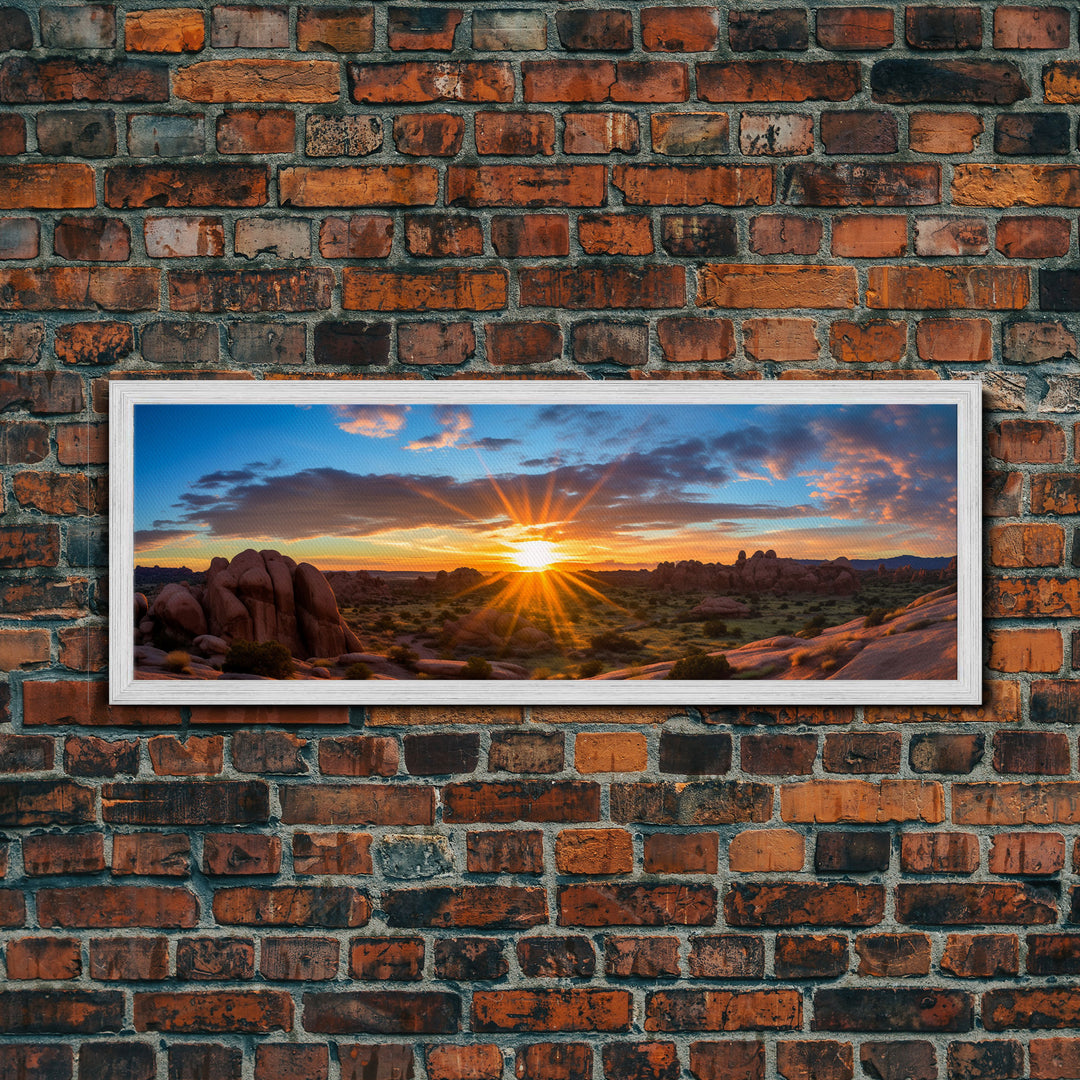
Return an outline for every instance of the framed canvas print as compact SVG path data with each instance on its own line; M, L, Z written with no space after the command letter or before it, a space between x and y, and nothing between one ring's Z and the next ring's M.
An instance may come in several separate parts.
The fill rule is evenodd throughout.
M392 382L130 382L111 387L110 699L115 703L807 703L976 703L980 693L980 388L978 382Z

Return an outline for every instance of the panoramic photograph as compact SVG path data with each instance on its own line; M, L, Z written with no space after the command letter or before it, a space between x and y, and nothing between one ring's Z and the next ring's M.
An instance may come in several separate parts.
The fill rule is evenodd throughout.
M134 409L134 675L141 680L941 680L957 678L957 408L950 404L519 403L139 404Z

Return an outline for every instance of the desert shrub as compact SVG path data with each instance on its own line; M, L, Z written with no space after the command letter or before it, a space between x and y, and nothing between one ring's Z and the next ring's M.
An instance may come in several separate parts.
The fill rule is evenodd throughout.
M633 653L639 651L639 643L629 636L612 631L605 631L599 634L592 635L590 639L590 651L594 652L623 653Z
M816 637L824 626L825 621L823 616L819 614L814 616L805 623L799 632L798 636L809 638Z
M542 666L537 668L532 672L531 677L534 680L547 680L553 678L554 673L550 667Z
M181 673L190 672L191 657L186 651L180 650L173 650L166 655L164 662L164 667L171 672L179 674Z
M289 679L294 673L292 657L287 647L276 641L254 642L241 639L233 642L227 652L223 666L223 671L249 674L277 679Z
M741 639L744 634L743 628L740 626L735 626L730 631L730 636L736 639Z
M796 667L800 666L811 656L811 649L799 649L791 654L790 662L792 667Z
M604 669L604 665L602 661L594 658L587 661L582 664L579 669L579 678L591 678L601 673Z
M727 659L723 654L713 655L699 653L676 661L668 675L667 679L727 679L731 677L732 671Z
M870 628L882 625L889 613L887 608L882 607L874 607L865 616L863 623L863 628Z
M820 663L820 671L827 672L834 670L837 666L837 660L832 658L827 658Z
M719 620L706 620L703 624L703 629L705 634L710 637L717 638L727 635L728 629L726 622Z
M388 650L387 657L390 661L410 671L416 671L416 662L419 658L418 654L413 650L407 646L401 645L396 645Z
M368 665L362 662L355 662L348 666L344 673L344 679L349 680L369 680L372 676L372 671Z
M491 678L493 670L492 666L485 658L478 656L474 656L469 658L461 672L461 677L465 679L481 680Z

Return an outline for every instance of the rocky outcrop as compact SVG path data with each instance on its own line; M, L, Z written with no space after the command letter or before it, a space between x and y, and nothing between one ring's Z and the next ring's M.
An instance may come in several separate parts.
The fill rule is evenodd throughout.
M688 612L685 617L688 620L723 618L740 618L750 616L751 610L749 606L729 597L719 596L713 596L705 599Z
M444 635L450 643L457 647L504 651L510 654L526 655L555 647L554 642L549 635L532 624L522 616L492 608L480 608L455 621L447 621L444 625Z
M859 591L859 575L846 557L840 557L829 562L808 565L791 558L779 558L772 549L764 552L756 551L748 560L741 551L735 565L707 564L694 560L660 563L652 574L649 583L652 587L674 592L697 591L730 591L746 595L807 593L833 595L853 594Z
M137 644L152 643L162 648L206 646L208 638L214 645L240 640L281 642L296 657L331 657L360 650L360 641L340 616L334 594L324 575L309 563L298 563L276 551L247 549L230 560L215 558L208 569L204 586L172 583L163 588L150 607L148 615L138 622Z
M922 596L876 625L867 626L863 617L826 629L813 638L779 636L749 643L736 649L718 650L726 656L733 677L775 680L888 680L904 679L949 680L957 678L957 595L953 585ZM666 679L676 660L666 660L644 666L611 671L594 677L598 680Z

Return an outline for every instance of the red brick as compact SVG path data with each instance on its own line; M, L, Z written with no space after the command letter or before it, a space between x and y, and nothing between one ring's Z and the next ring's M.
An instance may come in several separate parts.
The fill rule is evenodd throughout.
M885 321L875 321L859 323L838 320L830 325L830 350L835 359L843 363L862 362L876 363L889 362L899 362L905 359L907 351L907 324L903 322Z
M169 968L168 943L165 936L151 938L126 935L121 938L93 938L90 942L90 960L89 971L92 978L97 980L112 981L159 980L167 977Z
M283 1044L261 1043L255 1048L255 1080L327 1080L329 1073L329 1051L327 1045Z
M23 860L25 873L30 876L95 873L105 868L103 837L99 834L27 836L23 841Z
M627 1031L631 1024L631 997L628 991L591 989L561 989L557 990L521 990L475 991L473 996L472 1027L474 1032L567 1031Z
M645 837L643 870L647 873L667 873L671 874L692 873L716 874L718 862L718 839L716 833L669 834L657 833Z
M196 8L162 8L127 12L124 21L124 48L129 52L168 53L197 52L203 48L205 40L204 13Z
M833 51L868 51L889 48L894 43L893 12L887 8L873 7L842 7L833 9L822 9L816 12L816 34L818 45Z
M785 113L771 113L767 114L743 113L740 118L739 133L739 149L746 156L795 156L811 154L814 148L813 118L808 115Z
M924 153L947 154L972 153L976 148L979 137L984 129L983 121L977 116L964 113L946 113L916 112L911 115L909 126L909 146L914 151Z
M701 206L706 205L767 205L773 203L773 172L769 166L692 165L616 165L613 170L613 185L622 192L627 205Z
M869 308L898 308L916 310L951 308L975 308L991 310L1005 310L1025 307L1030 297L1030 285L1027 270L1010 267L879 267L870 267L866 299Z
M178 980L239 980L252 978L254 973L254 945L252 939L213 937L186 937L177 942L176 973Z
M569 227L567 215L559 214L525 214L520 216L496 215L492 218L491 229L492 244L497 254L508 258L566 256L569 252Z
M1064 530L1059 524L1019 524L994 526L990 531L991 565L1011 568L1060 566L1064 558Z
M991 648L988 665L991 670L1012 673L1026 671L1044 673L1058 673L1063 661L1063 643L1060 631L1049 629L1032 630L995 630L990 633Z
M746 319L743 324L745 350L749 359L757 361L775 361L787 363L811 361L818 358L820 348L816 336L816 322L810 319L782 318Z
M563 342L562 332L558 324L543 322L486 323L485 330L488 363L500 365L518 365L544 363L558 360L562 354Z
M224 742L223 736L190 736L183 742L173 735L152 736L147 745L155 774L177 776L218 774L223 768Z
M716 919L716 890L712 885L680 884L642 885L613 883L599 884L566 885L559 888L559 926L625 926L712 925Z
M777 1073L786 1080L850 1080L855 1075L852 1044L820 1039L809 1041L778 1041L777 1046Z
M682 266L656 265L642 267L620 265L600 267L587 266L553 269L545 267L527 267L519 270L520 305L525 306L557 307L569 309L680 308L685 305L685 270Z
M189 873L190 840L185 834L136 833L113 835L112 871L116 875L125 875L186 877Z
M514 830L506 831L467 832L467 870L471 873L537 874L543 872L543 833L533 830Z
M413 1048L407 1045L382 1043L374 1044L339 1045L338 1053L341 1066L341 1080L366 1080L370 1077L388 1077L392 1080L399 1076L406 1080L413 1075Z
M563 10L556 13L556 23L560 42L567 50L614 51L629 51L633 46L633 17L631 11L617 8L604 10Z
M752 219L750 227L750 248L756 253L762 255L794 254L799 255L813 255L818 253L821 243L823 227L821 221L777 214L759 216Z
M349 875L372 874L373 866L370 852L371 838L370 834L351 832L323 833L298 833L293 834L293 860L294 870L297 875Z
M1070 37L1069 11L1062 7L1038 7L1001 5L994 10L993 44L994 49L1029 49L1058 50L1068 48Z
M833 226L831 250L833 255L860 258L894 257L904 255L907 247L907 232L906 219L900 215L878 216L841 216L833 219Z
M279 171L279 199L281 204L301 208L328 207L406 207L432 205L436 202L438 185L437 173L433 167L420 165L392 166L357 166L291 167Z
M117 218L83 218L63 217L57 223L54 234L54 252L61 257L69 260L124 262L130 257L130 235L127 225Z
M188 890L180 887L103 885L74 888L40 889L37 895L38 920L41 927L137 927L188 928L196 925L199 907L196 897Z
M368 52L372 50L374 42L374 12L371 6L352 9L345 7L299 7L297 14L297 47L298 51L333 52L345 54Z
M347 69L352 101L362 104L415 104L440 101L458 101L468 103L510 102L514 92L514 75L510 64L503 61L437 61L410 61L408 62L350 63Z
M262 940L261 948L260 971L266 979L290 981L318 981L332 978L337 974L338 964L339 944L336 939L328 937L314 937L306 935L301 937L269 937Z
M685 63L651 61L599 60L556 60L522 61L523 96L526 103L545 102L626 102L659 103L688 101L688 69Z
M93 310L120 311L151 310L157 307L158 282L159 272L154 269L135 267L54 267L39 269L0 270L0 309L48 310Z
M1009 259L1037 259L1058 257L1067 254L1070 242L1071 225L1068 219L1060 217L1027 215L1000 218L997 223L995 237L995 248Z
M812 62L779 59L718 63L697 63L698 95L702 100L714 102L756 102L824 100L836 101L849 99L859 92L861 85L861 71L859 63L834 61Z
M606 169L601 165L563 165L541 166L509 165L451 166L447 170L447 204L474 207L537 207L602 206L606 199Z
M774 964L777 977L786 979L829 978L844 974L848 968L848 941L843 935L808 935L778 934L776 938Z
M124 59L110 62L104 60L61 57L38 59L12 57L0 64L0 101L17 104L22 103L99 101L122 102L165 102L169 98L168 70L165 65Z
M353 978L376 981L395 980L415 981L422 978L424 965L424 943L422 938L400 938L387 938L353 939L350 946L349 973Z
M417 257L462 258L480 255L483 251L483 232L479 219L465 215L443 214L411 215L406 218L406 247L410 254Z
M638 121L632 114L619 112L583 113L568 112L563 114L563 149L568 154L608 154L616 152L631 154L638 152L640 142Z
M507 302L508 276L503 268L480 268L460 270L449 268L418 272L370 270L348 267L343 272L342 305L344 309L390 311L424 311L457 310L489 311L505 307Z
M12 156L24 153L26 149L26 126L23 117L12 114L0 117L0 156Z
M281 855L281 840L277 837L254 834L207 834L204 840L203 871L211 875L244 875L275 873L280 869Z
M642 39L645 49L652 51L683 52L712 52L718 47L720 24L719 8L714 7L683 6L667 8L642 8L641 13Z
M990 321L983 319L942 319L922 319L917 326L916 342L919 358L935 362L948 362L968 363L990 361L993 352Z
M544 113L498 113L478 112L475 116L475 137L477 152L482 155L522 156L549 155L554 154L555 130L555 121L552 115Z
M428 1046L426 1053L426 1067L429 1080L500 1080L503 1073L503 1057L501 1048L494 1044L483 1043L464 1046Z
M645 215L621 214L593 215L581 215L578 220L578 230L579 240L585 253L591 255L649 255L653 250L651 223Z
M634 862L632 837L627 831L619 829L564 829L559 833L555 847L556 866L561 873L602 875L626 873L632 872Z
M464 133L464 121L463 117L446 114L402 114L394 118L393 132L396 146L399 152L414 156L453 156L461 149Z
M1059 833L998 833L992 837L988 868L991 873L1006 875L1046 875L1058 873L1065 866L1065 838Z
M717 362L731 359L735 352L735 345L733 325L730 319L704 319L669 317L658 321L657 328L660 345L665 359L671 362Z
M933 873L970 874L979 867L979 847L977 837L969 833L931 832L904 833L901 844L901 864L903 871L911 873Z
M305 104L333 102L339 98L340 69L336 62L310 60L298 61L261 57L256 59L211 60L185 66L174 71L172 78L174 96L187 101L203 103L252 103L283 102Z
M914 231L915 241L915 253L920 256L932 257L985 255L989 250L989 235L987 222L983 219L950 217L916 218Z
M704 307L767 308L789 309L795 307L824 309L853 308L857 298L857 285L853 268L803 265L712 265L702 266L698 273L697 304Z
M219 152L225 154L291 154L295 148L295 115L287 110L231 110L222 113L216 120L216 145Z
M708 1031L785 1030L796 1029L802 1026L802 996L797 990L777 989L772 991L686 990L658 991L646 994L645 1031Z
M1080 1039L1070 1038L1050 1038L1048 1039L1032 1039L1029 1044L1030 1066L1030 1075L1033 1080L1062 1080L1075 1074L1080 1074Z
M156 1031L182 1033L207 1033L230 1032L249 1034L264 1033L276 1030L291 1031L293 1022L293 1005L291 997L286 992L266 989L247 990L209 990L189 992L135 992L134 997L134 1026L136 1031Z
M948 934L946 940L946 945L941 962L941 969L959 978L992 978L1002 975L1016 975L1019 970L1017 935L1008 934Z
M1065 461L1065 435L1058 424L1048 421L1011 420L1000 422L989 434L989 448L992 456L1006 462L1015 463L1058 464Z
M79 977L82 969L80 944L76 939L64 938L18 938L9 940L5 953L7 975L10 980L65 980Z
M364 926L370 918L372 907L365 893L351 887L327 885L304 885L296 886L258 887L246 886L216 890L213 900L214 917L220 924L268 926L314 926L339 928Z

